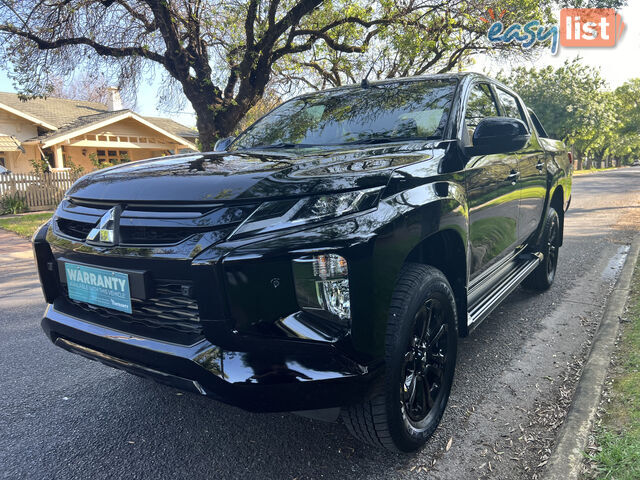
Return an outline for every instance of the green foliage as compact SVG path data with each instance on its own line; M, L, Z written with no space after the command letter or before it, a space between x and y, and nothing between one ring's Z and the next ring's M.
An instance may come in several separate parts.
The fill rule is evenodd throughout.
M592 114L596 104L600 102L600 94L605 84L598 70L581 63L580 58L571 61L567 60L562 67L555 69L549 65L541 69L518 67L508 75L499 74L499 79L510 86L519 93L527 105L535 111L549 134L553 137L567 141L592 129L590 124L594 121Z
M31 159L30 162L32 166L32 169L35 174L39 174L48 172L52 171L50 165L46 159L40 157L37 159Z
M79 176L80 175L84 172L84 168L80 165L75 164L72 160L70 156L66 158L64 162L66 167L70 169L70 173L75 176Z
M499 75L500 79L519 93L527 105L535 111L550 136L563 140L572 146L578 158L589 157L599 165L601 161L615 158L625 163L631 163L640 153L640 115L638 105L640 90L640 79L632 80L614 91L610 90L601 75L599 70L582 63L580 58L576 58L555 69L550 66L539 69L519 67L507 76L503 74Z
M615 90L615 95L617 99L617 111L618 137L613 149L615 155L625 159L626 163L629 164L635 160L640 158L640 78L630 80Z
M11 214L17 214L22 213L28 211L28 206L26 200L20 192L6 193L0 200L0 211L2 215Z
M113 158L108 161L99 161L97 155L93 152L89 154L89 158L92 164L94 165L95 169L102 169L107 168L121 164L126 163L130 161L128 155L122 155L121 159Z
M449 2L438 0L409 1L381 0L278 0L221 2L213 0L164 2L84 0L77 2L34 2L30 0L0 1L0 30L3 34L0 59L14 67L10 75L24 96L41 96L51 92L51 78L68 78L74 70L104 73L105 78L121 86L125 95L135 92L143 75L159 68L166 74L165 90L159 100L173 105L186 96L196 111L203 150L211 148L215 139L231 134L245 115L257 104L269 88L276 88L280 97L299 90L360 82L363 77L384 78L451 71L469 65L477 52L503 57L512 53L519 56L532 54L514 43L487 46L488 8L504 13L504 22L538 20L544 24L553 22L558 3L553 0L472 0ZM571 0L563 3L610 5L618 6L622 0Z
M597 478L624 480L634 480L640 478L640 270L637 266L630 294L631 304L628 311L628 322L624 325L618 354L617 369L613 384L610 400L607 404L603 424L595 437L600 450L590 458L596 462L598 469Z
M40 226L51 218L51 213L35 213L31 214L23 215L17 217L5 218L0 218L0 228L12 231L24 237L30 238Z

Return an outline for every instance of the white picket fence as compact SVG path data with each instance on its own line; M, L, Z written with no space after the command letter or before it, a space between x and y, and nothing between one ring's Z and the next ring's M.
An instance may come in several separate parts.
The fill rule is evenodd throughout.
M65 193L80 176L72 174L70 171L56 171L39 174L30 173L28 174L19 174L15 173L5 174L0 174L0 198L6 195L17 194L24 197L30 210L42 210L53 209L62 199Z

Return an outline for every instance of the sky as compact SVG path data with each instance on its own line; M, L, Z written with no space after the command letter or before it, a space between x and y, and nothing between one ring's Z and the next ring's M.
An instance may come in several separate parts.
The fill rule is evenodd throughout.
M511 67L521 65L527 67L551 65L555 67L561 66L565 60L580 56L584 63L600 68L602 75L613 89L631 78L640 77L640 0L629 0L629 6L625 7L619 11L626 26L622 36L614 48L572 48L560 46L556 55L552 55L549 50L542 52L535 61L524 60L517 65L491 60L481 56L477 57L473 70L484 72L491 75L502 69L508 72ZM139 91L135 110L142 115L170 117L188 126L195 126L195 115L189 104L180 112L168 112L158 110L157 105L158 93L161 89L161 75L155 75L155 79L148 82L143 82ZM9 92L15 92L14 88L7 76L6 71L0 68L0 91Z
M640 77L640 0L629 0L629 5L618 11L626 25L622 35L615 47L609 48L588 48L566 47L560 46L556 55L552 55L550 50L541 53L540 57L534 61L523 60L519 65L527 67L541 67L549 65L560 67L566 60L581 56L583 63L600 68L602 75L612 88L618 87L629 79ZM485 71L489 74L494 74L502 68L508 71L511 65L489 61L482 57L477 59L477 63L473 70Z

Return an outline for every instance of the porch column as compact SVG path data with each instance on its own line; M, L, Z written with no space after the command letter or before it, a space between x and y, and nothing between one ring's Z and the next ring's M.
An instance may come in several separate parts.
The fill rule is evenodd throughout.
M62 146L61 145L57 145L52 147L53 152L54 156L54 168L57 169L63 169L64 167L63 156Z

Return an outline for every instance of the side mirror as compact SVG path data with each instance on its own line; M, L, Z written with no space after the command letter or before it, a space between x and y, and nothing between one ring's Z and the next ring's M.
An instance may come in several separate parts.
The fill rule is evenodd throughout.
M214 151L218 152L219 151L226 151L230 144L234 141L236 137L227 137L219 140L215 143L214 147Z
M466 149L467 153L471 156L478 155L486 155L513 152L519 150L525 146L529 140L531 136L524 122L517 119L506 117L487 117L480 121L475 130L473 136L473 146Z

